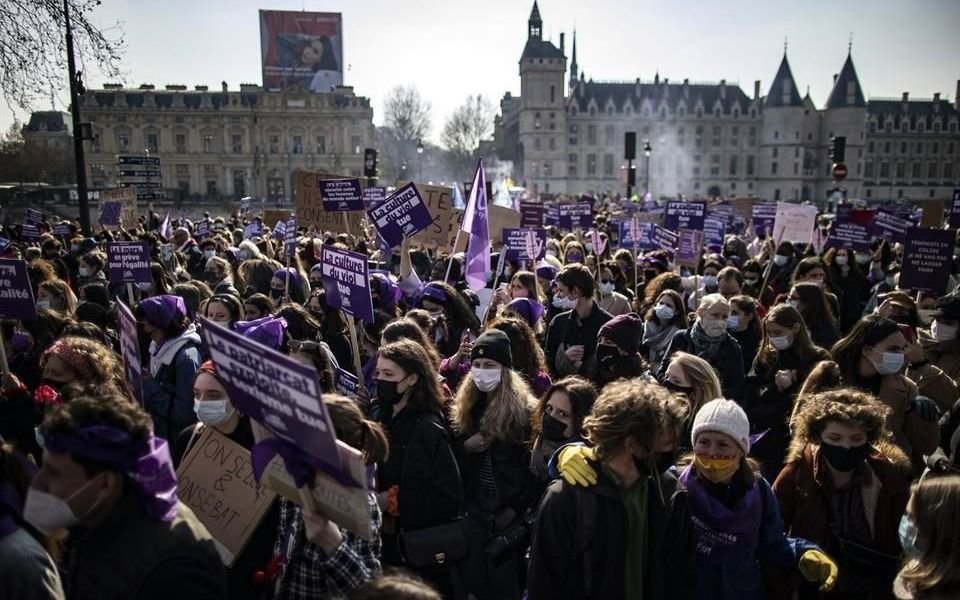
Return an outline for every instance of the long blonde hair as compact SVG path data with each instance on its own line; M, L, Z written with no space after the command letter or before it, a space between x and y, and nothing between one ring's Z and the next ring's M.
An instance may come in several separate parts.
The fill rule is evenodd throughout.
M528 438L532 420L536 407L536 399L523 377L511 368L503 367L501 381L495 390L487 394L487 404L479 423L475 422L473 410L480 398L481 393L475 384L471 374L467 374L460 385L453 404L451 417L455 428L460 434L471 435L482 432L499 441L510 442L524 441Z
M690 406L689 414L691 419L704 404L714 399L723 397L720 381L713 367L705 360L695 355L680 351L671 356L670 362L676 362L684 372L692 387L688 395Z

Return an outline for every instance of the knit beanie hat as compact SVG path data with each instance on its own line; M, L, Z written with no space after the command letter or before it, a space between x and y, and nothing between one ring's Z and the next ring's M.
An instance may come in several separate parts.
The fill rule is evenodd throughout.
M542 304L528 298L516 298L506 305L505 310L509 310L516 313L524 319L531 328L535 328L546 309Z
M627 313L615 317L602 326L599 331L599 335L607 338L615 343L621 350L630 354L636 354L639 350L641 340L643 333L643 321L640 316L635 313Z
M480 358L487 358L495 361L508 368L512 368L512 352L509 337L502 331L493 329L484 332L478 337L474 343L471 355L471 361Z
M745 454L749 452L750 444L750 427L748 417L741 407L736 402L720 398L713 400L703 405L697 413L694 419L691 435L691 442L695 448L697 438L701 432L718 432L730 436L741 448Z

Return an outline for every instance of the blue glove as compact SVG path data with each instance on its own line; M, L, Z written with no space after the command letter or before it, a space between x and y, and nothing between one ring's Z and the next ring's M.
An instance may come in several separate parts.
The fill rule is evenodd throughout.
M934 422L938 420L940 416L940 411L936 403L931 399L925 396L918 395L913 399L911 407L921 419L930 422Z

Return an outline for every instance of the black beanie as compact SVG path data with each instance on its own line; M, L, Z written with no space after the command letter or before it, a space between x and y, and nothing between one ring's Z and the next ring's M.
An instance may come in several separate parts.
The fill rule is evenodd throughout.
M513 368L511 346L509 338L505 332L495 329L484 331L474 343L471 355L471 361L480 358L487 358L496 361L505 367L509 368Z

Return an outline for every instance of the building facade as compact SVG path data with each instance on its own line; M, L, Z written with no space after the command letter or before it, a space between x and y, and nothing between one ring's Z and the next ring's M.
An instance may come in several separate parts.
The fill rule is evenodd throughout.
M562 33L559 48L542 37L543 23L535 1L528 23L528 38L520 59L521 96L504 95L495 127L498 157L513 161L515 179L536 194L624 193L626 187L628 163L625 159L624 134L637 133L636 191L650 190L655 196L753 196L769 200L824 201L837 187L832 177L831 138L845 136L848 177L841 185L849 198L947 199L958 182L960 135L957 131L960 106L938 98L903 102L867 101L849 52L824 107L818 110L808 93L802 97L785 53L767 94L761 97L761 82L755 81L752 96L724 80L715 83L673 82L656 74L652 81L594 82L578 66L575 31L568 70Z
M169 85L157 90L152 84L129 90L115 84L88 91L81 99L82 120L92 122L94 140L85 142L88 184L94 189L117 185L117 155L148 153L160 157L162 187L167 197L178 199L206 197L214 199L249 196L274 200L292 197L291 178L296 169L321 170L349 176L362 175L364 147L374 147L375 133L369 99L355 95L351 87L337 87L330 93L315 93L296 88L270 92L256 85L241 85L239 91L228 90L225 82L220 91L211 91L204 85L190 90L181 85Z

